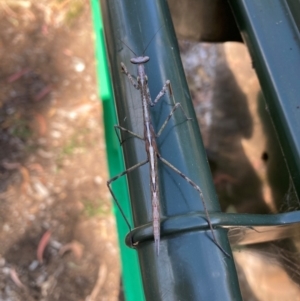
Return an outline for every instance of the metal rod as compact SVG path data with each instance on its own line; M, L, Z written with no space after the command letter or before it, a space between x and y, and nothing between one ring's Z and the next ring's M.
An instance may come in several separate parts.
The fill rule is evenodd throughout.
M142 56L138 56L123 42L135 55L136 56L130 59L131 63L137 65L137 81L135 81L133 77L128 71L124 63L121 63L122 72L126 75L134 88L140 91L143 110L144 137L139 136L131 131L120 126L114 126L124 132L129 133L135 137L144 141L147 156L147 160L137 164L114 177L107 182L108 187L129 228L129 231L132 231L130 225L115 195L110 187L111 183L139 167L143 166L144 164L149 163L151 200L152 208L153 231L155 244L156 254L159 255L160 237L160 195L158 179L158 167L157 160L160 160L173 171L178 174L184 179L199 193L203 206L207 222L210 228L213 239L215 243L224 254L229 257L230 256L220 245L217 241L214 232L210 219L201 188L193 181L160 155L156 140L161 134L166 127L170 119L178 108L180 108L187 121L192 119L188 118L180 103L175 103L173 94L172 93L171 82L167 80L163 87L153 102L152 102L148 85L148 77L145 70L145 65L150 59L149 57L144 55L145 51L151 43L149 43L144 51ZM168 89L175 105L156 135L154 131L150 112L150 108L157 104L160 99L166 94ZM121 140L119 144L123 144Z
M148 82L150 91L159 91L162 83L169 79L172 83L173 93L181 104L184 110L193 120L188 122L180 114L170 120L157 140L161 156L167 159L173 165L196 182L201 189L209 212L216 212L220 210L195 114L180 59L177 41L166 1L134 1L102 0L104 24L110 62L118 117L120 126L142 137L143 113L140 98L140 93L133 88L130 82L124 80L120 71L120 62L130 62L131 54L119 40L125 40L136 53L142 53L145 46L158 29L163 25L162 29L148 47L147 54L151 59L151 64L147 64L147 75L152 80ZM215 245L211 238L208 225L206 230L189 231L161 239L160 255L156 256L153 239L137 245L146 300L220 300L224 301L241 300L240 292L233 259L225 256ZM194 189L179 175L173 172L159 160L158 165L161 197L160 210L162 217L169 217L181 214L187 214L194 211L204 211L198 192ZM131 172L127 175L135 228L152 221L151 193L149 187L149 168L145 165ZM124 158L127 168L145 160L144 142L124 133L126 141L123 145ZM151 110L151 117L156 133L174 106L165 99ZM228 254L232 254L225 229L214 229L215 237ZM134 67L128 64L128 72L134 73Z

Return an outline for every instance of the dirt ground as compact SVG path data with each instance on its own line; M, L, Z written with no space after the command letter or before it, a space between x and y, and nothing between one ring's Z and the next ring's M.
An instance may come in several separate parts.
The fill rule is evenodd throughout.
M93 33L89 1L84 0L62 1L1 1L0 8L0 202L0 300L119 300L120 274L114 221L106 185L107 174L104 137L101 118L102 110L97 94Z

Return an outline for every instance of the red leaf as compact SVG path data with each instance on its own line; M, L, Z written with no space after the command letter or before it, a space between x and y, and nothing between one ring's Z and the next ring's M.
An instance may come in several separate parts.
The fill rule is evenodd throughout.
M43 257L44 251L49 242L51 235L52 234L50 230L47 230L43 235L38 245L37 252L37 259L41 265L43 262Z

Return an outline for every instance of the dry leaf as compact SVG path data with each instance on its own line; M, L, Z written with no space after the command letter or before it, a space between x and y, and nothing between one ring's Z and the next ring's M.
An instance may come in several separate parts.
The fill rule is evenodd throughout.
M50 230L47 230L43 235L38 245L37 252L37 259L42 265L43 261L43 257L44 251L49 242L51 235L52 234Z
M15 269L16 268L11 267L13 268L10 268L10 276L13 281L19 288L24 289L25 289L25 288L24 284L20 281L19 277Z
M35 119L38 125L38 129L39 133L40 136L44 136L46 134L47 128L46 120L44 116L38 113L35 113Z
M24 75L28 73L29 71L30 73L30 68L26 68L24 69L23 69L15 73L8 77L7 82L8 83L12 83L20 78Z
M39 93L34 96L34 100L36 101L40 101L42 99L48 94L53 90L51 89L53 89L51 84L48 85L42 89Z
M107 269L106 265L102 264L104 265L100 265L98 273L98 277L95 285L90 295L88 297L87 295L86 301L95 301L101 290L105 282L107 275Z
M29 185L30 180L30 176L28 171L25 167L21 166L19 168L20 172L22 175L23 180L21 185L21 189L23 193L26 193L27 189Z

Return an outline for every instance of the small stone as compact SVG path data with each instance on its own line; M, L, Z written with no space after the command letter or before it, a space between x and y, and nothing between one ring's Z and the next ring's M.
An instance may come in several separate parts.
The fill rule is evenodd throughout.
M34 262L33 260L29 266L29 270L32 271L33 271L38 267L39 263L37 260L34 260Z
M63 245L59 242L55 240L51 240L49 244L50 245L52 245L50 246L57 250L59 250L62 246Z
M40 197L45 198L49 196L49 192L47 188L40 182L38 181L34 181L33 184L33 186L36 192L38 193Z
M80 59L78 58L74 58L73 61L73 67L75 71L79 73L85 70L85 66L84 62Z
M2 268L2 273L6 275L9 275L10 273L10 268L9 267L6 267Z
M103 182L103 178L99 176L96 176L94 179L94 183L98 185L101 185Z

